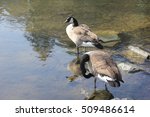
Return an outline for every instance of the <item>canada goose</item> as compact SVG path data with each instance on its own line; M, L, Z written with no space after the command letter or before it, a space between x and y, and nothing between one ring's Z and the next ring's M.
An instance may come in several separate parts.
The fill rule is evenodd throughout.
M66 32L69 38L75 43L77 50L77 54L79 54L79 48L80 46L87 47L95 47L101 49L104 47L99 43L99 39L98 39L97 35L90 31L89 27L87 25L83 24L79 25L77 20L74 17L70 16L72 17L68 17L65 22L66 23L70 23L66 28Z
M97 78L104 81L104 82L109 83L110 86L114 87L118 87L120 86L120 82L125 82L122 79L121 73L120 72L116 64L111 58L109 54L103 51L99 50L94 50L96 51L90 51L85 53L81 58L80 63L80 67L82 74L85 78L95 77L95 83Z

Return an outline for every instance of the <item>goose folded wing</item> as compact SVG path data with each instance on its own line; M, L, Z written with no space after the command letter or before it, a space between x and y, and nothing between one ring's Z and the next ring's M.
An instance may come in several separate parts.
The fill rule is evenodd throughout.
M81 24L78 26L86 30L92 30L89 28L90 27L85 24Z
M75 27L73 30L74 34L76 34L81 41L88 42L94 42L98 40L98 39L97 35L90 31L90 30L80 27Z
M99 57L94 59L97 59L92 61L94 61L92 64L93 67L95 72L97 72L94 74L100 74L101 75L108 76L114 79L114 80L118 78L119 77L121 76L118 76L118 71L115 64L114 64L112 60L106 57L107 58L103 57Z

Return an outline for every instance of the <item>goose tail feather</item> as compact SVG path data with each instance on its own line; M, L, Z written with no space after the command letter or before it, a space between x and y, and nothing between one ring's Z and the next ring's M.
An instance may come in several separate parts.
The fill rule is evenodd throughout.
M120 82L118 81L108 81L108 84L113 87L120 87Z
M96 48L100 49L103 49L103 46L99 43L95 43L93 44Z

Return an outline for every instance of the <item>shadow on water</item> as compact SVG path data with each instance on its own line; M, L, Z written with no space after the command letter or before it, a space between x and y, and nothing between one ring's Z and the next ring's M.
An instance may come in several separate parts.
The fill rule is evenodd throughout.
M79 21L79 23L84 23L89 25L93 32L100 36L106 32L110 33L112 32L120 38L120 42L112 46L107 47L110 52L114 52L113 57L116 62L131 62L148 69L147 71L136 73L131 75L125 71L121 70L125 84L121 88L115 89L109 89L112 94L119 98L130 97L134 99L150 99L150 95L145 92L150 92L149 82L149 61L140 63L134 62L122 54L122 51L126 50L128 45L137 45L145 50L150 51L149 33L150 29L149 21L150 15L149 16L150 7L149 0L128 0L124 1L116 0L94 0L95 1L87 0L55 0L51 1L35 0L37 1L29 0L0 0L0 54L1 52L0 61L0 75L1 73L0 84L0 99L83 99L80 93L80 88L78 87L81 82L78 77L80 77L80 70L76 70L80 67L74 58L75 58L75 46L68 38L65 32L66 25L63 23L68 15L73 14ZM92 93L93 86L91 80L87 80L85 88ZM68 76L68 80L73 82L69 86L64 76ZM68 87L74 83L73 81L78 82L76 86L69 88ZM73 60L69 63L68 67L71 73L66 69L67 65L70 60ZM99 87L103 86L103 83L98 81ZM102 90L98 90L92 94L100 93ZM142 93L138 93L136 89L140 89ZM45 66L42 66L44 62ZM30 92L29 89L33 89ZM128 92L125 94L122 92Z

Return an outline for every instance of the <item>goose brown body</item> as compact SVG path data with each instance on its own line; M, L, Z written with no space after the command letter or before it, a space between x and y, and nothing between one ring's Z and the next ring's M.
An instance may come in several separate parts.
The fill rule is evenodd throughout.
M87 42L98 43L98 39L97 35L92 32L88 29L86 29L88 28L82 25L77 27L73 27L71 23L67 28L66 30L67 34L71 40L75 43L77 47L81 46L85 46L83 45L84 41L86 43ZM91 47L93 47L95 46L91 44Z
M117 66L115 62L114 62L109 54L103 51L97 50L95 51L91 51L84 54L81 60L81 63L80 64L82 73L85 78L89 78L93 76L98 78L104 81L109 83L110 85L114 87L118 87L120 86L120 82L123 82L121 74L118 67ZM87 76L86 73L88 70L89 74ZM88 64L88 66L87 68L85 64Z

